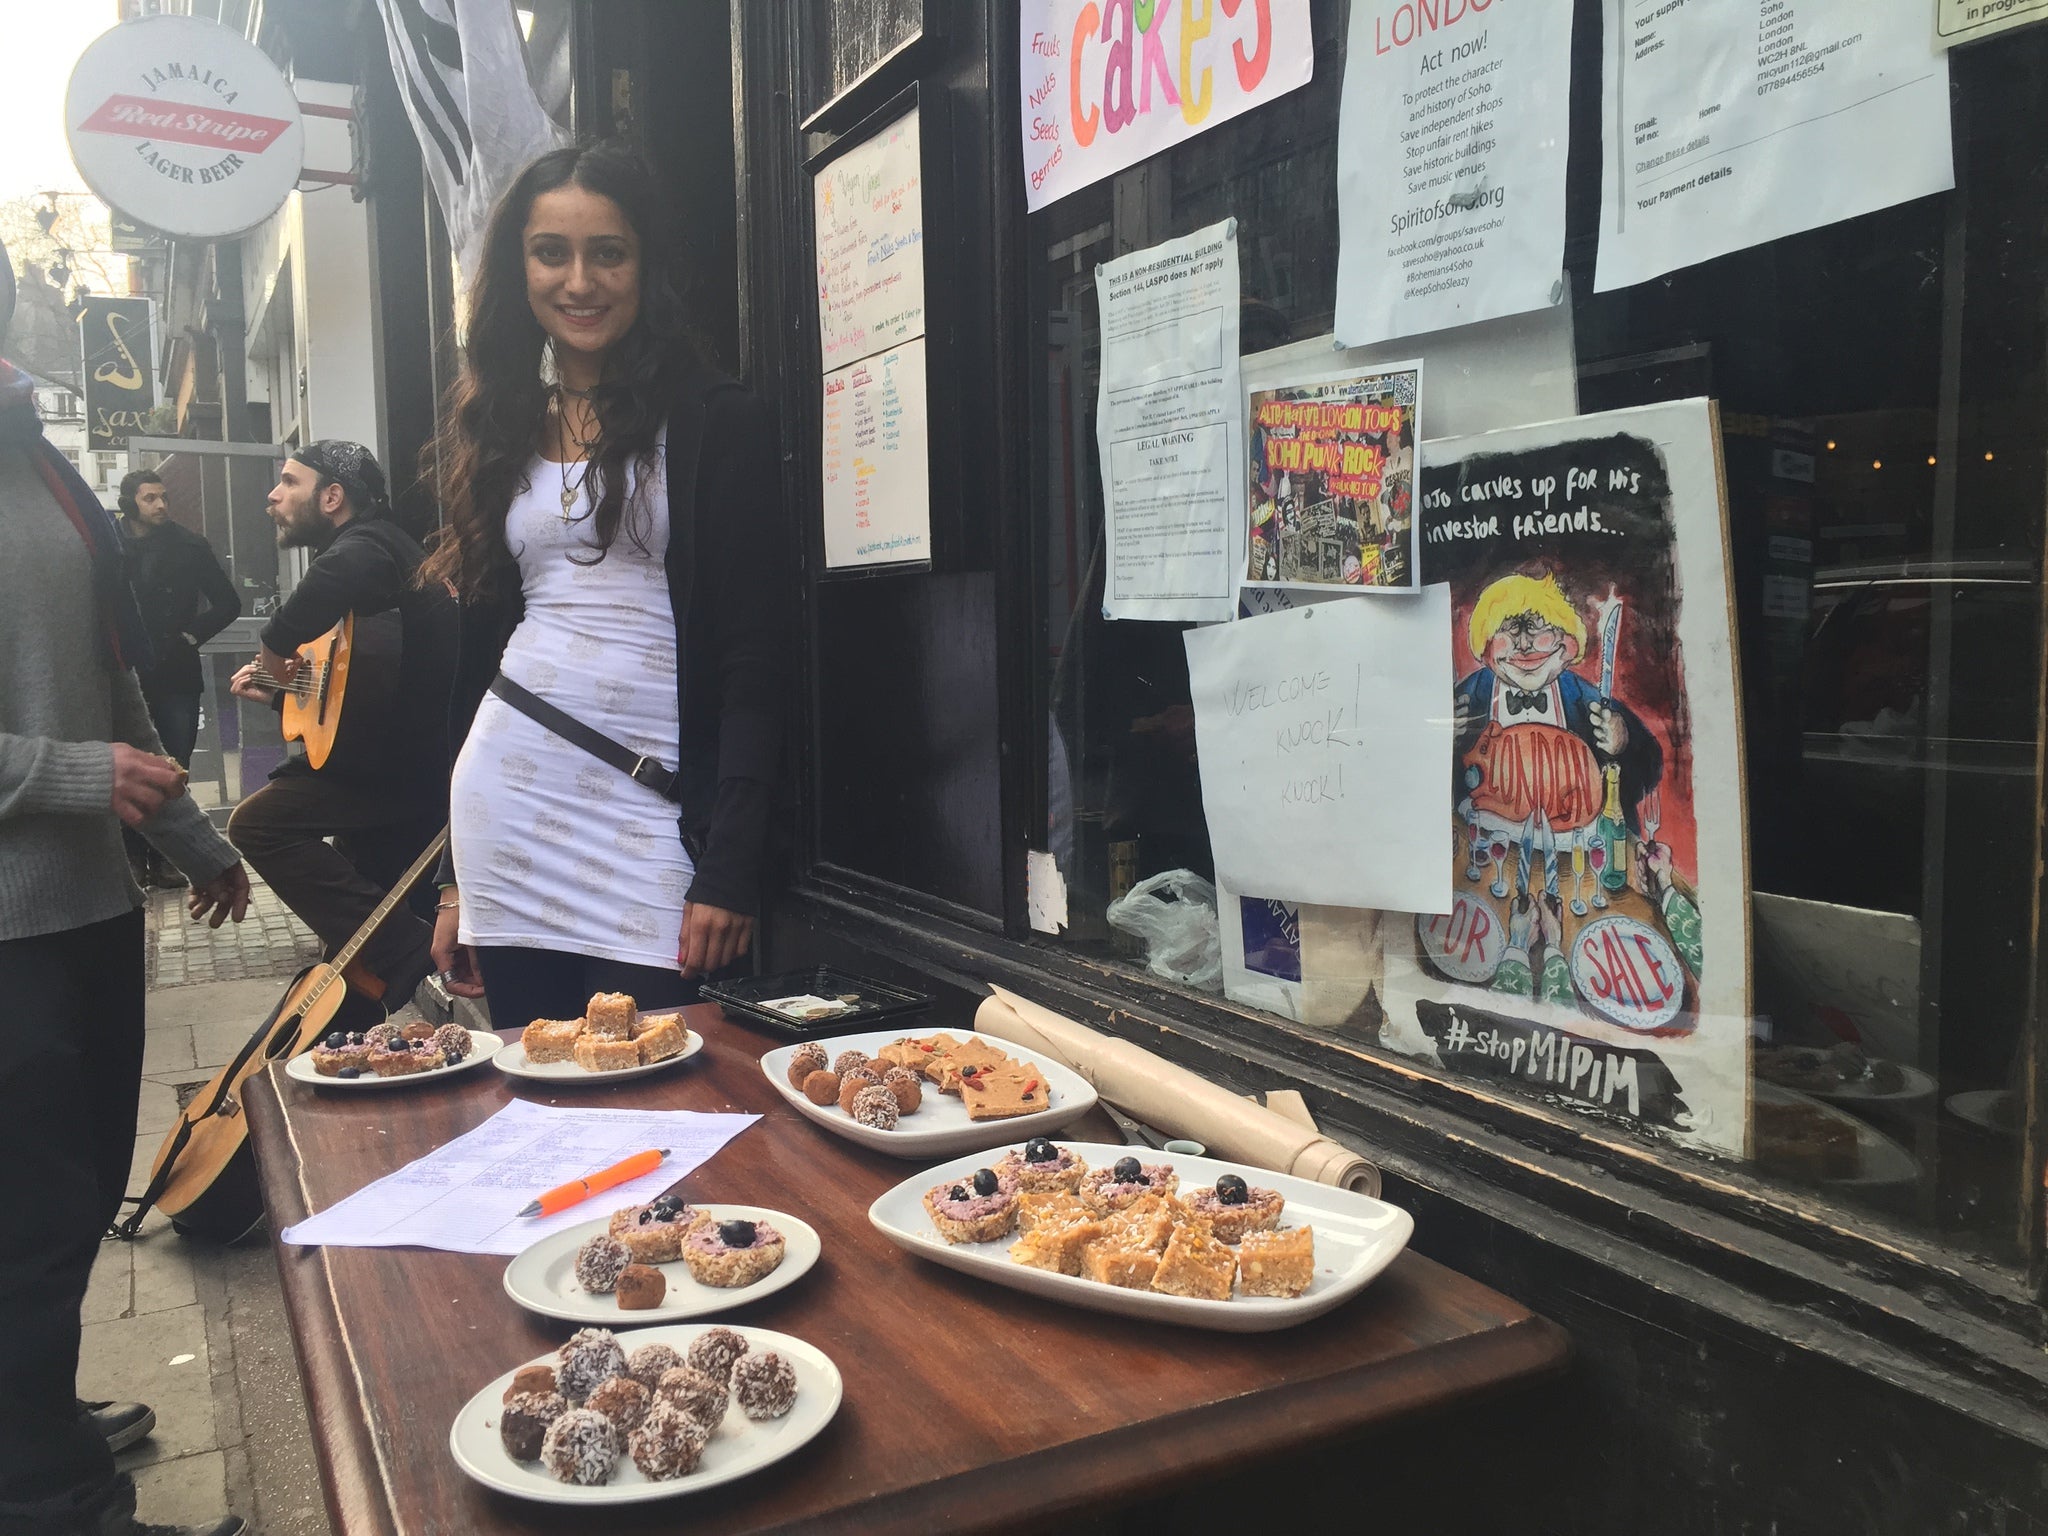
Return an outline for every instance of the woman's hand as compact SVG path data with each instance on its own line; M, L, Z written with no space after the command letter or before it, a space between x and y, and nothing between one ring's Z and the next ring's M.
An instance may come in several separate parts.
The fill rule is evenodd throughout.
M714 974L749 952L755 921L752 917L704 904L685 903L678 950L678 967L684 977L691 978Z
M449 992L458 996L474 998L484 996L484 991L474 949L459 940L460 914L459 893L454 886L444 888L437 911L431 948L431 956Z

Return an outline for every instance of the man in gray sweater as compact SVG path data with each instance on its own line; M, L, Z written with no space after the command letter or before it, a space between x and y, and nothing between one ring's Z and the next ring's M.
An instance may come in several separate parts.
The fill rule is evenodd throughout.
M113 1449L147 1433L155 1417L140 1404L84 1404L74 1396L83 1300L94 1257L126 1191L134 1141L144 1040L143 924L120 833L124 822L188 877L194 917L242 920L249 886L234 852L185 793L182 770L164 755L131 666L148 652L142 624L122 571L119 532L73 469L42 438L27 377L0 361L0 726L0 1242L0 1536L124 1536L173 1530L136 1521L133 1484L115 1469ZM13 307L12 273L0 251L0 343ZM232 1518L190 1532L234 1536L244 1525Z

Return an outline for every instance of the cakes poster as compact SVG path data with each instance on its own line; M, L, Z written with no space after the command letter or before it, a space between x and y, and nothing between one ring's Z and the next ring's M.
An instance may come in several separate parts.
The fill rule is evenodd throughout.
M1413 502L1423 364L1418 361L1317 373L1250 391L1247 410L1249 490L1247 586L1284 586L1411 591L1417 587Z
M1382 1045L1704 1147L1743 1155L1748 1117L1749 974L1746 829L1718 422L1712 402L1686 401L1430 443L1416 513L1422 582L1449 584L1454 691L1453 814L1441 844L1452 897L1448 914L1387 917Z

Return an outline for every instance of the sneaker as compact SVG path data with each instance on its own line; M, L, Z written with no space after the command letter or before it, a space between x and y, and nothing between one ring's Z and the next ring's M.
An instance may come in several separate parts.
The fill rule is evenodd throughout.
M145 1404L79 1400L79 1408L82 1415L89 1418L105 1439L111 1451L118 1453L150 1435L157 1422L154 1410Z
M90 1536L248 1536L249 1526L239 1517L229 1515L216 1522L202 1525L175 1525L142 1521L135 1514L135 1489L131 1478L121 1473L108 1489L85 1528Z

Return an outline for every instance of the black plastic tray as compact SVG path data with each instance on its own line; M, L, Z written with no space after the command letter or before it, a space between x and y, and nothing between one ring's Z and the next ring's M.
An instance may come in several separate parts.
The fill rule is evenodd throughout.
M805 1040L866 1031L878 1027L881 1021L922 1011L930 1007L931 998L826 965L775 975L703 984L700 996L718 1004L727 1017L766 1028L790 1040ZM764 1006L768 1002L809 995L831 1000L858 999L842 1011L814 1019L799 1018Z

